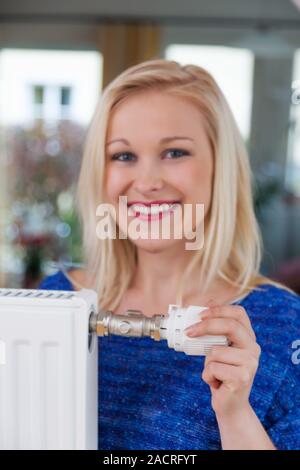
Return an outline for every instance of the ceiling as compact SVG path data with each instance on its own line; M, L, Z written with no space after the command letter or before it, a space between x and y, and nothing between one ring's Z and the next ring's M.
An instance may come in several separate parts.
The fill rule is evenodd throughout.
M166 22L201 23L214 24L219 23L223 25L239 26L244 25L272 26L290 29L299 28L300 22L300 12L296 5L299 0L228 0L224 1L216 0L189 0L185 1L179 0L111 0L107 1L95 0L53 0L49 1L33 0L0 0L0 20L4 22L27 21L27 20L50 21L57 20L82 22L104 20L131 20L138 19L142 21Z

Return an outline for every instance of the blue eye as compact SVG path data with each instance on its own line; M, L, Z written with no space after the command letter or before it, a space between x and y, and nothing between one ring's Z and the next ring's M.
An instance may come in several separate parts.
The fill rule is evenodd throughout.
M117 153L119 154L112 155L111 160L114 160L124 162L131 161L133 161L125 158L120 158L120 157L131 155L133 158L133 155L127 152L123 152L121 153Z
M170 159L173 159L180 158L185 155L190 155L190 153L185 150L177 149L169 149L165 152L168 153L170 152L179 153L182 155L174 155L176 156Z

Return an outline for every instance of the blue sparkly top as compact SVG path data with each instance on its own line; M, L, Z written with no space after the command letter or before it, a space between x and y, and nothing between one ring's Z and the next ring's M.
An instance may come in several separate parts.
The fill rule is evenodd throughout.
M189 356L168 348L166 341L155 342L150 338L128 338L111 336L98 339L99 360L98 389L98 417L99 429L98 448L102 450L213 450L221 449L221 442L215 414L211 406L211 396L209 387L201 378L204 362L204 356ZM262 350L259 366L255 377L250 396L251 405L277 449L295 450L300 448L300 297L280 288L268 284L264 284L240 300L232 303L242 305L248 314ZM73 286L61 270L43 279L39 289L62 290L74 290Z

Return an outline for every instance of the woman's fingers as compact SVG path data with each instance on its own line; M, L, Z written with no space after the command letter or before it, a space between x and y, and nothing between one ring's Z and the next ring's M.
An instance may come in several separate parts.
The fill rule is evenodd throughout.
M187 329L185 332L187 336L194 337L205 335L225 335L231 343L233 347L252 350L257 353L259 352L259 347L250 333L240 322L233 318L210 318L208 317L200 322L196 323Z
M206 310L201 313L201 318L205 319L206 318L230 318L234 319L243 325L248 331L251 336L256 339L255 333L254 332L248 315L245 309L241 306L229 306L231 305L219 306L213 305Z
M253 376L247 367L243 366L234 366L226 364L215 362L210 362L205 368L202 374L202 378L206 383L214 388L219 388L221 383L232 392L237 391L249 386L253 380Z
M252 385L258 366L261 349L256 342L256 338L246 311L242 307L232 306L214 306L204 313L201 321L193 325L184 332L189 336L195 337L206 335L224 335L231 342L231 346L223 346L219 345L213 346L211 350L205 359L204 369L202 373L202 379L210 386L212 394L212 406L215 412L219 414L225 413L230 414L234 410L241 408L249 403L249 396ZM192 330L192 334L187 331Z
M252 353L251 351L232 347L218 345L213 347L205 359L205 367L211 362L215 362L222 363L235 366L240 366L247 365L252 372L256 372L258 366L258 362L259 356Z

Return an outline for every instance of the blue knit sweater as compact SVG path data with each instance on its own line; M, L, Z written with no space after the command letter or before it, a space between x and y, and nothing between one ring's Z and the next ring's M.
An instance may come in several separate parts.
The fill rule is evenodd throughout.
M214 412L211 407L211 397L209 387L201 378L204 362L204 356L194 357L169 349L165 341L155 342L149 338L127 338L112 336L98 339L99 355L99 419L98 448L102 450L184 450L221 449L220 437ZM277 287L265 284L263 290L253 291L237 303L243 306L248 314L262 350L259 367L255 377L250 396L251 405L277 448L291 450L300 448L300 297ZM45 278L38 288L56 290L73 290L75 289L61 270L54 274Z

